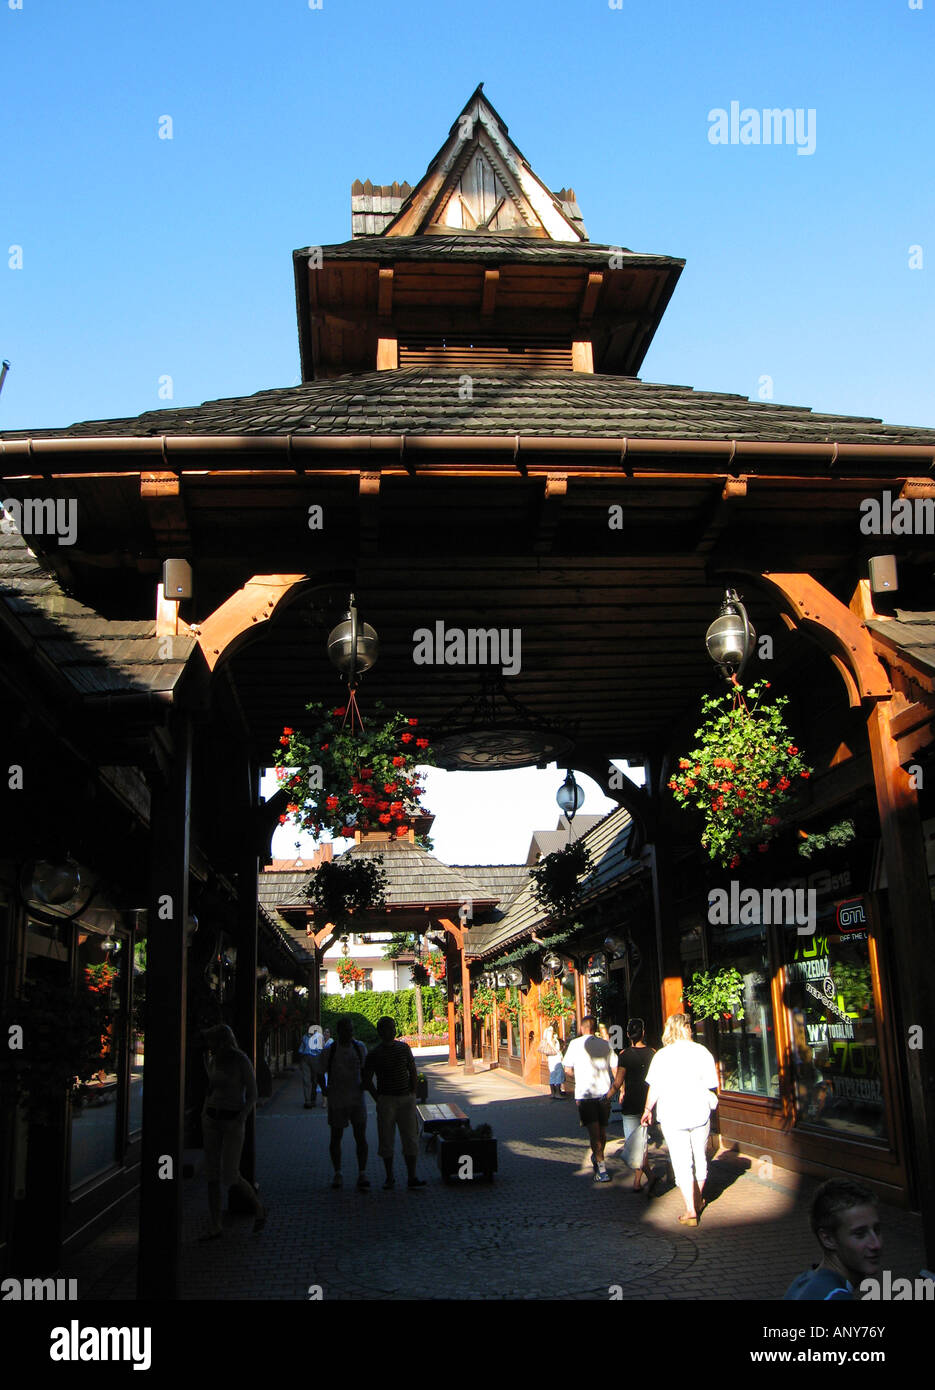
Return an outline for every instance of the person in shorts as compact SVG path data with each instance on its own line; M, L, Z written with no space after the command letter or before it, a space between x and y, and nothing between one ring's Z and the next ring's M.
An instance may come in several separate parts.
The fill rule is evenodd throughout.
M646 1074L655 1052L644 1043L645 1026L642 1019L636 1018L628 1020L627 1031L628 1046L619 1053L613 1091L621 1093L621 1106L624 1142L639 1127L647 1093ZM640 1191L642 1178L646 1171L647 1160L644 1156L643 1166L634 1172L633 1191Z
M587 1129L590 1141L591 1159L595 1182L606 1183L612 1181L604 1163L604 1151L611 1104L610 1100L617 1064L617 1057L609 1041L597 1035L595 1017L588 1015L582 1019L582 1034L570 1042L563 1058L563 1066L566 1075L574 1080L580 1124Z
M348 1124L353 1128L358 1167L357 1188L364 1191L371 1186L366 1173L368 1150L366 1131L367 1118L363 1090L363 1070L367 1055L365 1046L354 1037L354 1026L351 1018L343 1017L338 1020L335 1039L329 1042L322 1053L321 1067L327 1103L327 1113L331 1139L329 1151L334 1171L331 1187L342 1187L341 1158L343 1133Z
M376 1100L379 1147L379 1153L384 1162L386 1174L384 1189L389 1190L396 1186L393 1171L396 1128L399 1130L403 1154L408 1173L408 1188L425 1187L425 1181L417 1177L416 1164L418 1149L418 1118L416 1104L417 1071L410 1046L396 1038L396 1027L393 1018L382 1016L376 1025L380 1041L368 1054L363 1072L363 1084Z
M199 1239L211 1240L222 1236L221 1205L221 1188L236 1189L254 1211L254 1233L262 1232L267 1214L253 1186L239 1172L244 1141L246 1120L255 1107L258 1095L255 1072L250 1059L238 1046L234 1033L228 1025L219 1024L205 1031L203 1037L206 1048L205 1065L208 1076L208 1087L202 1114L202 1128L210 1223L208 1233Z
M862 1280L879 1274L882 1248L878 1205L873 1193L861 1184L847 1179L829 1179L818 1188L812 1201L810 1223L822 1249L822 1262L796 1277L786 1292L783 1300L855 1301Z

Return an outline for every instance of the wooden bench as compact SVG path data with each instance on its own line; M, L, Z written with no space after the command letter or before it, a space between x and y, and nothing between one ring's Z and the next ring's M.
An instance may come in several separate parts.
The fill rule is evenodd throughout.
M468 1116L457 1105L443 1104L419 1104L417 1110L421 1131L425 1134L453 1135L467 1128L469 1124Z

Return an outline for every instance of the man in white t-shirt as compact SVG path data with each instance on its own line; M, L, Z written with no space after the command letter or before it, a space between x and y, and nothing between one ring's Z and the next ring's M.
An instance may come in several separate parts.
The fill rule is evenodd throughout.
M609 1042L596 1035L596 1019L589 1015L582 1019L582 1035L570 1041L563 1059L563 1066L567 1076L574 1079L576 1098L581 1126L588 1130L595 1181L603 1183L612 1181L604 1164L604 1150L611 1106L610 1097L617 1065L617 1057Z

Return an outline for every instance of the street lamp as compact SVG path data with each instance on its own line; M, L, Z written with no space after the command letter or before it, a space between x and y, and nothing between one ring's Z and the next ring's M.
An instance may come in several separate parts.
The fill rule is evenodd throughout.
M523 972L519 967L512 965L505 971L504 976L507 985L515 987L523 983Z
M719 616L710 626L706 634L706 646L711 659L717 664L726 678L739 677L753 652L756 640L756 633L750 621L745 607L734 589L727 589L721 604Z
M556 795L556 800L560 808L570 823L577 811L583 804L585 797L584 791L576 781L572 771L568 770L565 778Z
M554 976L561 973L563 968L563 963L560 957L554 952L550 951L542 957L542 966Z
M353 690L356 686L358 676L364 673L374 665L378 657L379 641L376 631L371 625L360 620L353 592L350 597L348 610L341 622L334 627L328 637L328 657L347 680L349 688Z

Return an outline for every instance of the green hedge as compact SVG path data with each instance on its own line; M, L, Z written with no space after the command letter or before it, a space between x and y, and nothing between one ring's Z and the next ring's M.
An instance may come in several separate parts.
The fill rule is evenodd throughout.
M338 1017L342 1015L351 1015L355 1026L355 1036L365 1043L377 1042L375 1023L384 1015L394 1018L398 1035L412 1035L418 1032L414 989L400 991L359 991L345 995L324 993L321 997L321 1023L334 1033ZM436 1014L444 1016L447 1008L447 992L443 986L422 986L423 1018L426 1023Z

